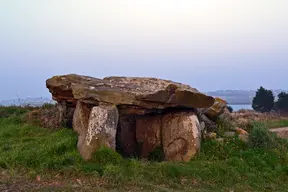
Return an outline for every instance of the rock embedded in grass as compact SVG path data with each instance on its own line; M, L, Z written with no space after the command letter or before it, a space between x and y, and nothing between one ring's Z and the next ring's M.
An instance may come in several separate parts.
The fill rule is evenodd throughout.
M237 134L234 132L225 132L223 135L223 137L230 138L235 136Z

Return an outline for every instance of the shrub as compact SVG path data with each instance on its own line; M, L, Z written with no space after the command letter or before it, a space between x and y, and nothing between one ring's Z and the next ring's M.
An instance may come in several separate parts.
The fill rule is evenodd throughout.
M96 151L93 155L93 157L91 161L98 164L103 165L116 165L120 164L123 159L122 158L120 154L108 148L104 148L104 147Z
M266 89L261 86L257 91L255 97L254 97L252 102L252 106L255 111L264 112L270 112L272 109L274 105L274 96L272 91Z
M162 147L156 147L158 148L154 149L155 150L151 152L148 157L148 160L153 161L160 161L164 160L164 153Z
M281 92L278 96L278 100L275 104L274 108L277 110L281 111L286 112L288 111L288 94L284 92Z
M24 114L29 111L29 109L24 107L14 106L10 106L6 107L2 106L1 108L0 106L0 118L7 118L11 116L19 116Z
M230 113L234 112L233 111L233 110L232 106L228 105L227 104L227 108Z
M256 148L268 150L272 150L275 152L279 153L279 157L288 160L287 156L288 150L288 140L280 138L274 133L270 132L268 128L267 129L267 124L263 123L256 123L253 128L249 135L249 146L253 148Z
M243 129L248 132L251 132L252 128L253 129L255 122L252 120L244 120L243 122L241 118L240 120L239 120L236 122L237 126L238 127Z
M217 129L216 129L218 134L220 134L220 135L224 133L225 131L234 130L236 127L233 121L228 119L218 118L217 117L216 123Z
M274 142L274 138L272 135L268 130L267 128L258 126L255 126L251 131L249 135L249 143L250 147L257 148L262 148L267 149L272 147L275 141Z
M50 103L45 103L40 107L43 109L50 109L55 107L57 105Z
M30 112L26 115L26 118L27 122L31 123L34 125L46 128L53 129L63 128L65 127L72 128L72 121L74 109L72 108L67 108L67 111L62 110L62 106L58 105L51 104L47 103L49 104L45 104L40 108L35 109Z

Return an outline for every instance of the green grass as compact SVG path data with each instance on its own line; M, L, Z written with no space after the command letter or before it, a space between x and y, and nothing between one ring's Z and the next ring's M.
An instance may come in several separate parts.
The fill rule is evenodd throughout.
M275 128L288 127L288 120L269 120L271 121L261 122L267 124L268 127L271 128Z
M249 133L255 126L259 126L258 125L263 127L271 129L275 128L288 127L288 120L283 119L283 120L276 119L276 120L257 121L256 122L250 121L248 124L244 125L240 125L238 126L248 131Z
M19 116L24 114L29 111L29 108L14 106L4 107L0 106L0 118L10 117L12 116L16 116L20 117Z
M124 159L116 153L107 149L102 149L95 153L92 161L88 162L84 162L76 150L77 136L72 130L66 129L53 131L25 124L21 122L21 113L16 112L10 115L0 118L0 168L12 171L29 173L45 175L57 172L66 173L78 177L85 175L85 177L98 179L106 183L108 187L113 187L124 191L125 186L131 189L146 191L227 191L231 190L238 191L287 191L288 187L288 164L287 141L277 138L272 134L268 132L264 125L259 124L255 124L250 136L248 145L235 138L230 139L220 143L213 140L203 142L201 150L199 154L195 159L188 163L180 163L148 161L133 159Z

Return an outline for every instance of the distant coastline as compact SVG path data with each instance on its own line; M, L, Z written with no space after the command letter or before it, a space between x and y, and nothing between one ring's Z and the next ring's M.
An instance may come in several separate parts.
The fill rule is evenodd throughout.
M33 98L29 97L29 98L22 99L18 98L20 99L3 100L0 101L0 106L28 106L26 105L33 106L40 106L44 104L45 103L56 103L52 99L40 97L37 97Z
M242 102L232 102L228 103L228 105L252 105L252 103Z
M214 97L218 97L223 99L229 104L227 105L232 105L236 107L237 108L241 106L247 106L245 107L251 106L248 108L252 108L252 101L257 91L253 90L218 90L216 91L209 91L204 93L206 94ZM28 104L38 106L44 103L56 103L52 99L40 97L36 98L17 99L5 100L0 101L0 105L5 105L3 106L12 105L26 105ZM277 95L281 92L287 92L287 91L279 89L275 90L272 90L275 97L275 99L277 99Z
M230 105L252 105L252 102L254 97L256 93L256 90L219 90L217 91L212 91L206 92L206 94L214 97L218 97L224 99ZM272 90L273 93L275 97L275 99L277 99L277 95L282 92L288 92L285 90L278 89L276 90Z
M236 105L238 104L234 105L231 104L230 106L233 108L233 111L237 111L241 109L252 110L253 109L251 104L246 104L242 105L244 104L238 105L240 104Z

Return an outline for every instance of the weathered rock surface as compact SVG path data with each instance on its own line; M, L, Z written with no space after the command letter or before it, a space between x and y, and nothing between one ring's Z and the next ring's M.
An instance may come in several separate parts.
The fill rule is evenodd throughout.
M66 105L65 102L61 102L63 103L57 103L54 107L53 105L49 107L44 107L37 109L33 110L30 112L25 116L25 120L30 123L45 128L53 129L64 128L64 127L68 128L72 128L72 124L74 111L74 108Z
M77 147L81 155L85 160L90 160L94 152L98 149L102 147L107 147L115 150L116 144L116 133L119 115L118 117L118 109L114 106L98 106L94 107L90 110L84 103L78 102L74 115L74 122L73 120L74 129L78 134L78 142Z
M237 127L236 126L235 131L238 135L239 134L248 135L248 132L241 128Z
M213 132L208 132L203 136L207 139L216 139L217 137L217 133Z
M208 117L214 119L212 118L216 118L220 115L223 114L226 107L227 103L226 101L220 98L215 98L214 104L209 108L205 111L205 115Z
M169 107L178 107L176 106L195 108L208 108L212 106L214 102L214 98L206 95L187 85L165 80L153 78L131 77L108 77L103 79L99 79L80 75L70 74L71 75L55 76L47 80L46 85L52 95L54 100L59 101L64 100L73 104L78 100L88 103L92 103L96 105L100 102L105 103L109 103L117 105L129 105L141 107L147 109L161 109Z
M86 135L88 127L89 118L91 110L91 106L90 108L89 105L81 102L78 102L75 109L74 113L73 122L73 128L77 133L82 135Z
M204 124L204 129L203 131L203 127L201 131L204 133L207 131L210 132L215 131L217 128L217 126L215 122L211 120L203 114L202 115L198 115L199 121Z
M186 113L188 112L179 112L181 113L167 114L163 116L162 123L162 137L163 149L165 156L166 160L173 161L180 161L187 162L194 157L197 152L200 148L201 135L200 126L198 119L194 112Z
M136 136L137 142L139 146L139 152L140 152L139 156L142 158L147 158L151 152L153 152L157 147L161 147L161 137L162 119L163 115L144 115L146 116L138 117L136 120Z
M91 109L92 108L89 108L87 104L80 102L78 102L76 108L74 112L73 123L73 130L77 132L78 136L77 148L82 157L87 160L91 158L92 149L88 150L85 143L87 134L89 120Z
M136 123L135 116L120 116L119 119L116 137L117 148L116 148L123 156L128 157L134 157L138 155L137 141L136 138Z
M225 108L222 114L218 116L218 120L219 119L222 121L233 121L233 118L231 112L226 108Z
M91 113L89 119L88 130L88 134L86 140L87 144L90 145L94 140L97 141L100 147L105 146L110 148L115 149L116 145L116 132L118 123L119 115L116 106L97 106L92 108Z

